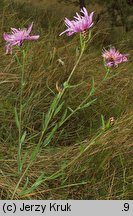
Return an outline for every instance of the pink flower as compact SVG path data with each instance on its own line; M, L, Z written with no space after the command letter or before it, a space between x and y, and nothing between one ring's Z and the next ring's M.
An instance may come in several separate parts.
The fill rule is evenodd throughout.
M7 55L10 51L10 54L12 54L12 47L16 45L21 46L22 46L22 45L25 39L26 40L37 40L39 37L39 35L35 36L30 36L30 33L32 29L33 25L33 22L29 27L28 29L21 29L11 28L12 34L10 34L4 33L3 36L4 40L7 42L6 47L6 53Z
M65 24L67 27L67 29L63 32L60 34L60 36L65 33L69 36L70 36L77 32L83 32L87 30L88 29L93 26L92 18L94 13L93 11L89 16L87 11L86 8L82 8L84 9L81 9L81 14L82 12L83 16L80 16L77 12L76 15L78 16L74 16L75 20L70 20L66 18L65 19Z
M108 50L104 50L102 55L105 60L106 63L104 64L108 67L117 67L120 63L127 62L128 60L128 55L130 54L122 54L118 51L114 48L116 47L113 47Z

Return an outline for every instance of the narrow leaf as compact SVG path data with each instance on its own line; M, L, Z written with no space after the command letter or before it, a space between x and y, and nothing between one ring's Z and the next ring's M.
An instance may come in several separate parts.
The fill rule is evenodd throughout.
M79 149L81 154L84 152L85 146L84 148L83 144L80 144L80 145Z
M25 191L27 187L29 182L29 178L27 176L26 181L21 192L19 193L20 195Z
M38 187L42 182L43 180L44 182L44 174L41 174L32 186L33 187Z
M33 150L30 157L30 161L34 161L40 149L40 146L38 144L35 148L34 150L33 148Z
M94 92L95 90L94 83L95 85L94 78L93 76L92 81L90 93L90 97Z
M57 123L55 126L49 134L47 138L45 140L43 144L45 146L47 146L50 142L52 139L54 135L54 134L58 128Z
M15 120L17 128L19 129L20 127L19 119L16 107L14 108L15 114Z
M62 125L62 124L64 121L67 115L67 108L62 116L60 123L59 121L59 126Z
M25 190L24 189L18 194L22 196L23 195L29 194L30 193L34 191L44 180L44 174L41 174L35 182L29 189Z
M108 120L106 124L106 129L109 129L111 127L110 120Z
M104 117L105 116L101 115L102 127L103 130L105 130L105 122Z
M55 109L58 102L58 100L60 96L60 94L57 94L54 99L50 107L51 111L53 112Z
M96 98L91 101L82 106L81 109L87 108L88 107L92 104L98 99Z
M48 125L55 110L58 102L58 100L60 96L59 94L57 95L56 95L47 113L45 117L44 126L46 129Z
M64 100L57 108L54 113L54 117L55 116L59 113L62 108L64 104Z
M24 155L24 156L21 162L21 170L23 166L23 164L24 164L26 160L28 155L28 150Z
M20 142L21 146L24 142L26 137L27 132L25 130L21 138Z
M50 120L51 113L51 109L49 109L45 116L44 126L46 129Z

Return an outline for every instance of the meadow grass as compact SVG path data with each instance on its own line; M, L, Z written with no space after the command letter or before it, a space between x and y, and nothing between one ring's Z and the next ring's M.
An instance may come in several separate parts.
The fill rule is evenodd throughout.
M66 7L64 4L52 5L42 1L41 5L33 5L26 3L11 3L7 1L3 1L3 5L0 12L1 19L0 20L1 33L10 31L10 27L23 27L34 21L33 34L40 34L40 40L33 42L26 42L21 48L27 52L22 54L18 47L14 47L13 52L16 55L5 55L5 43L1 37L0 42L0 58L1 62L0 69L0 140L1 144L0 161L1 172L0 177L0 183L1 199L111 199L132 199L133 195L133 170L132 166L133 162L132 156L133 150L133 100L132 93L133 89L132 66L133 31L125 33L122 27L111 29L109 23L109 16L104 17L95 25L90 42L72 76L70 84L75 87L67 88L62 94L62 85L68 78L79 56L80 50L78 34L71 38L63 37L58 37L64 28L63 20L65 16L71 17L78 8L71 5ZM114 45L124 52L130 54L129 62L121 65L111 72L110 78L102 82L106 72L101 55L102 49L110 44ZM95 102L83 109L76 109L89 95L91 91L92 94L88 101L96 99ZM100 10L97 5L92 5L92 9L96 11ZM109 118L114 117L114 122L111 126ZM66 121L62 120L63 116L70 116ZM70 114L75 110L74 115ZM22 81L22 71L24 72ZM21 144L20 148L17 146Z

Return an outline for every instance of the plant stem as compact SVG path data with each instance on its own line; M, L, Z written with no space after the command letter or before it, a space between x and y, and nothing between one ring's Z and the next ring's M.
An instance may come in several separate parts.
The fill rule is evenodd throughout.
M20 100L19 115L19 135L18 142L19 140L18 153L18 171L20 174L22 170L21 163L21 153L22 145L21 141L22 133L22 123L23 125L22 121L23 107L23 94L24 82L24 78L25 62L25 54L23 50L23 60L21 66L21 74L20 89Z
M85 49L85 48L84 46L81 50L81 52L77 61L70 74L66 82L68 84L70 80L73 75L73 74L79 63L81 59Z
M56 109L59 103L67 88L67 86L69 83L79 63L84 52L85 48L85 42L82 41L82 44L80 41L81 48L81 52L77 61L76 62L76 63L73 68L66 82L65 83L67 84L64 88L60 94L59 92L59 97L56 105L53 111L53 112L50 117L49 122L50 122L53 116L54 112ZM20 115L19 117L21 122L22 118L22 98L24 79L23 81L24 77L24 58L25 60L24 56L25 56L23 53L23 65L22 69L21 84L21 89L20 106ZM22 175L19 180L12 196L13 199L14 197L16 192L22 180L32 164L34 160L30 160L30 161ZM22 127L20 127L19 132L19 145L18 158L18 162L21 163L21 133ZM36 149L40 149L42 142L43 137L46 130L47 130L48 124L47 127L44 128L41 134L40 138L36 147ZM38 150L35 156L35 159L38 153ZM18 170L21 171L21 170L22 169Z
M23 178L29 169L31 165L31 162L30 162L23 173L18 182L12 195L11 200L13 200L13 199L20 184Z
M82 41L81 43L81 34L80 36L80 40L81 50L78 60L77 59L76 63L73 68L66 82L65 81L66 86L64 86L63 90L59 93L59 97L57 103L53 112L49 120L49 123L52 118L54 113L54 112L56 109L58 105L66 90L68 85L69 85L69 83L78 65L81 59L85 49L85 42ZM46 128L42 131L41 136L39 140L38 145L42 145L40 144L43 138L43 136L47 128Z
M110 69L108 68L106 68L106 72L105 76L103 80L104 82L106 80L110 72Z

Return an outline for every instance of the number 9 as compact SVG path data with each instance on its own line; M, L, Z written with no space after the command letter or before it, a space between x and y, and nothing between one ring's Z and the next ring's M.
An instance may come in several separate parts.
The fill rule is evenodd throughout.
M124 211L128 211L129 209L129 203L124 203Z

